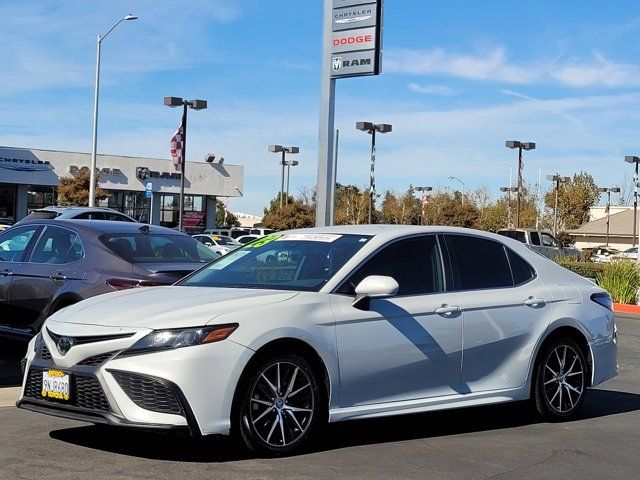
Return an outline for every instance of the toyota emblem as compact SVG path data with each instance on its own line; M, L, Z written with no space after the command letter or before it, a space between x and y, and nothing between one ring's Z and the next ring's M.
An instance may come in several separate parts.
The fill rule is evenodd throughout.
M61 354L64 355L68 352L73 345L73 341L70 337L63 336L58 339L57 346L58 349Z

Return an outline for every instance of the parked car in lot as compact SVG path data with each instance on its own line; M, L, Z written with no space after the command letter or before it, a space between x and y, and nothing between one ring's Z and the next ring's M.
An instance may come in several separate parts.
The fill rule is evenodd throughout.
M620 250L604 245L592 248L590 252L589 260L596 263L610 263L614 255L620 253Z
M262 236L258 235L244 235L239 237L235 240L242 245L249 243L250 243L260 238L262 238Z
M45 318L58 310L89 297L109 292L146 286L171 284L218 256L189 236L165 228L127 222L64 220L28 220L0 234L0 333L31 335L39 330Z
M92 422L131 427L186 429L195 435L236 434L248 447L266 454L283 454L304 446L323 423L529 399L545 418L559 421L577 415L589 389L617 375L617 337L610 297L603 289L538 254L517 241L494 234L457 228L371 225L332 227L292 231L266 237L208 264L172 286L121 291L92 298L53 314L29 345L20 408Z
M580 254L577 249L570 247L564 247L554 236L549 233L532 229L504 229L497 232L500 235L513 239L530 246L533 250L549 258L568 257L580 259Z
M632 247L621 252L617 253L612 256L612 260L619 260L626 259L637 260L638 258L638 247Z
M68 220L74 219L77 220L102 220L128 222L138 222L134 218L110 208L104 207L88 207L70 206L66 207L52 206L33 211L23 219L15 224L20 224L29 220L47 220L51 219Z
M193 235L194 239L206 246L214 252L221 256L226 254L242 246L242 244L228 236L203 234Z

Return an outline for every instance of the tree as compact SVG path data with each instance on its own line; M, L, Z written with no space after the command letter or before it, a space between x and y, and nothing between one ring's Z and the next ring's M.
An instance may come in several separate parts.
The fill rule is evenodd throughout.
M304 204L299 200L294 200L288 204L274 212L265 214L262 222L265 228L269 228L275 230L284 230L313 227L315 221L315 216L313 210L310 206Z
M60 177L57 191L58 195L57 201L60 206L85 206L89 204L90 174L89 170L82 169L77 172L76 177ZM99 175L96 173L96 181L95 200L101 200L105 199L109 196L105 191L98 187Z
M414 188L411 185L408 190L402 196L398 196L391 191L387 191L384 195L379 216L381 223L405 225L412 224L418 224L420 218L421 208L421 201L416 197Z
M558 192L558 218L561 228L569 230L575 229L588 221L590 208L598 202L600 195L599 189L592 176L583 171L578 174L574 174L573 178L569 182L561 183ZM547 208L553 210L555 203L555 187L546 193L545 198L545 204Z
M336 184L336 190L335 213L335 225L356 225L368 223L368 215L369 195L366 188L359 188L353 185L346 185Z
M240 222L236 216L232 213L227 210L224 204L220 200L216 200L216 223L215 223L217 227L240 227Z
M269 206L264 208L264 215L276 213L280 208L280 192L270 201ZM283 200L285 205L293 203L295 201L294 197L290 195Z

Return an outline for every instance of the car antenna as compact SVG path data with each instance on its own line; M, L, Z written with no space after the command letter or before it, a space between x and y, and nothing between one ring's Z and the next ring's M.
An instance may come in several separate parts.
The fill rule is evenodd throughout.
M149 234L150 228L148 227L150 226L145 224L140 227L139 226L139 231L144 234Z

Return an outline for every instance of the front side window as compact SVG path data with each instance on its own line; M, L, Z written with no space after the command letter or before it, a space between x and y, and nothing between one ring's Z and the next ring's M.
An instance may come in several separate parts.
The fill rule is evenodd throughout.
M22 261L26 250L40 226L26 226L24 227L15 227L8 230L0 235L0 261L18 262Z
M435 235L430 235L405 239L394 242L377 253L353 274L340 288L337 292L352 295L355 291L355 287L365 278L371 275L389 276L395 279L399 285L398 295L414 295L434 293L444 291L444 276L442 270L442 264L439 246Z
M538 232L532 231L534 232L530 232L531 242L531 244L536 246L540 246L540 236Z
M548 247L556 247L559 245L558 244L555 238L549 234L545 233L541 233L542 241L543 246Z
M218 258L212 251L194 239L185 235L146 234L142 233L132 233L128 234L106 234L101 237L101 241L115 254L132 263L178 263L182 262L193 263L205 263Z
M34 248L29 261L33 263L52 264L57 265L69 263L79 260L84 256L84 252L82 244L77 234L73 231L52 226L48 226L38 240Z
M513 286L513 279L504 246L498 242L478 237L461 235L447 235L447 242L454 259L454 277L457 290L470 290L509 287Z
M334 274L370 240L371 236L357 235L305 233L301 234L276 234L262 238L257 241L229 253L179 283L185 286L272 289L299 291L319 291Z

